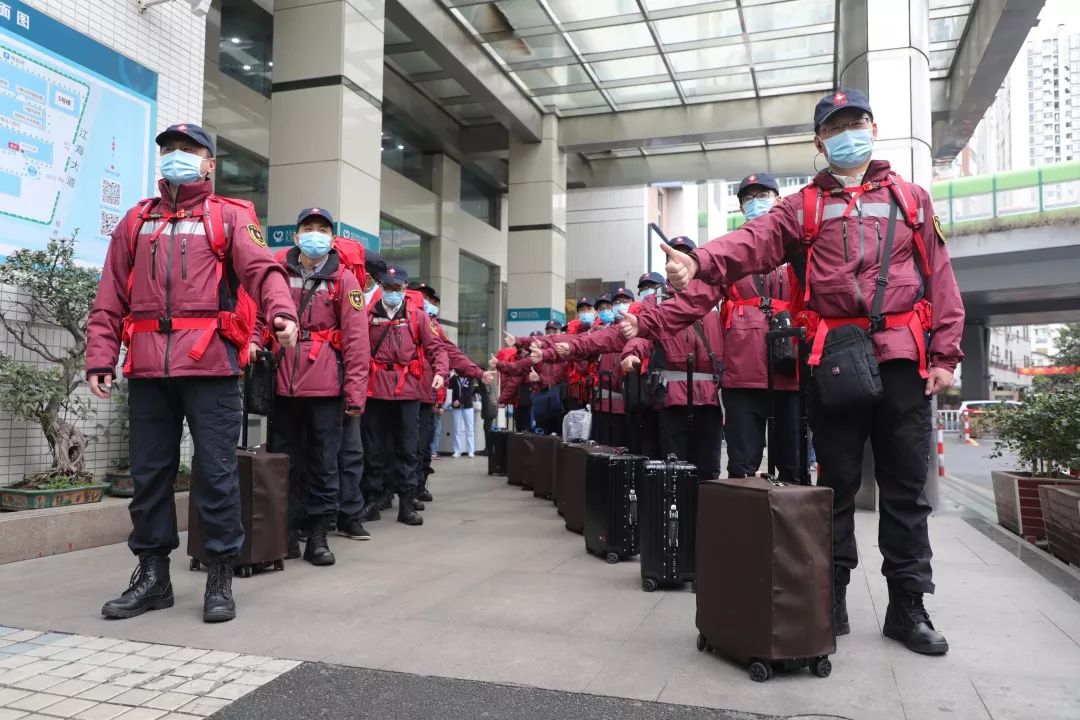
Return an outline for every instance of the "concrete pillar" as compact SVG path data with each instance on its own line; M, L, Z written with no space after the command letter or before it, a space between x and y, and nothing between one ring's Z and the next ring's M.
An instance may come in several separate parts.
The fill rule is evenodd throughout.
M360 4L349 0L275 0L273 95L271 109L271 136L268 240L275 245L290 244L297 212L304 207L321 206L330 210L339 222L338 234L364 241L368 247L378 248L381 166L382 83L384 31L384 1L368 0Z
M437 233L431 240L429 283L439 292L441 300L440 314L447 335L456 343L458 336L456 324L459 318L460 247L457 241L457 219L461 211L460 204L461 169L459 163L444 154L434 157L434 176L433 189L438 199Z
M962 400L985 400L991 397L989 362L990 330L983 321L976 320L965 323L961 344L961 348L965 356L962 362L961 394Z
M911 181L928 187L932 179L930 70L929 65L929 0L891 0L887 2L872 0L840 0L838 7L838 66L840 70L840 86L865 90L868 94L880 132L874 150L874 158L888 160L900 175Z
M512 143L510 149L509 171L508 294L507 327L510 332L525 334L532 329L541 329L548 319L565 320L566 234L566 156L558 146L558 118L548 114L543 121L543 137L540 143L524 144Z

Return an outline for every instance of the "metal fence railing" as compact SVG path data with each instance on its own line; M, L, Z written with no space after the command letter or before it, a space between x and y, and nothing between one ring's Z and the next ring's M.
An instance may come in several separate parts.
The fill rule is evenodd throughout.
M960 432L962 428L962 422L959 410L937 410L937 418L943 425L945 432Z

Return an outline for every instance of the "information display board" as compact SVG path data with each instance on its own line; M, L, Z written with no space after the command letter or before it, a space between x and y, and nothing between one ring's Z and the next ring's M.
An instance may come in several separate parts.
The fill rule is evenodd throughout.
M152 135L155 123L158 74L19 1L0 0L0 257L20 248L43 249L51 237L78 236L77 259L100 266L104 261L110 233L128 209L152 193L154 160Z

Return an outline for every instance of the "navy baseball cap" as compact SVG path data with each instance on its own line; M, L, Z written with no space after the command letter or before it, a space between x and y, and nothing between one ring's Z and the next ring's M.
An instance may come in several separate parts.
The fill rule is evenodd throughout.
M612 297L608 293L604 293L596 298L596 305L603 303L612 304Z
M557 321L553 320L549 320L545 326L545 330L561 330L563 326Z
M189 138L209 151L211 157L215 157L215 147L213 142L207 132L201 127L194 124L183 123L169 126L156 137L156 142L158 146L162 146L169 138L180 136Z
M637 284L640 291L643 286L647 284L655 284L659 286L663 286L667 283L665 279L659 272L650 272L642 275L639 279Z
M852 108L862 110L873 118L873 114L867 95L858 89L840 88L820 99L815 108L814 119L815 132L836 112Z
M534 330L529 333L529 337L543 337L544 333L543 332L538 330Z
M399 285L407 286L409 281L407 270L400 266L390 266L379 276L379 283L382 285Z
M613 293L612 298L613 300L622 297L626 298L632 301L635 299L634 293L630 290L624 287L620 287Z
M332 229L335 224L332 214L327 210L319 207L305 208L299 213L296 224L298 228L303 222L312 217L320 217L327 221Z
M672 248L686 252L692 251L696 249L696 245L693 240L686 236L679 236L671 239L668 243Z
M744 191L748 188L754 186L758 186L774 192L778 195L780 194L779 188L777 182L770 175L763 173L756 173L745 177L741 182L736 196L741 198Z
M582 297L577 300L576 308L579 309L586 306L593 307L595 306L595 302L591 298L587 297Z
M365 255L365 269L368 274L377 280L385 273L388 268L386 261L380 254L373 252L367 252Z

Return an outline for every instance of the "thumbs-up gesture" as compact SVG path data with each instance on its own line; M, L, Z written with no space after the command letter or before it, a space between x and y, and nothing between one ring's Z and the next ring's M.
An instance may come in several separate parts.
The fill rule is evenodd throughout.
M665 268L668 281L676 291L683 291L696 276L699 268L697 261L693 256L674 249L666 243L662 243L661 248L667 256L667 260Z

